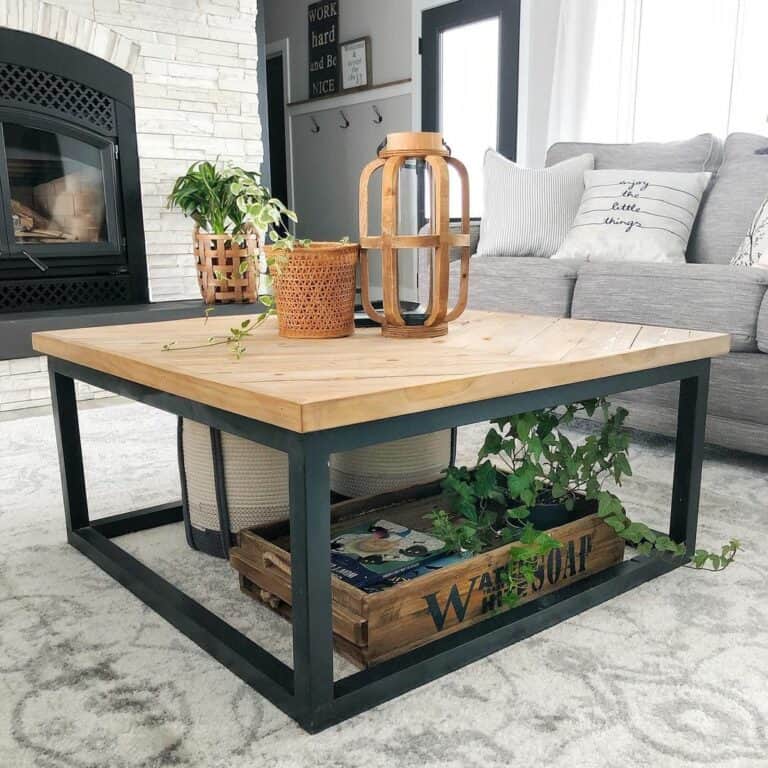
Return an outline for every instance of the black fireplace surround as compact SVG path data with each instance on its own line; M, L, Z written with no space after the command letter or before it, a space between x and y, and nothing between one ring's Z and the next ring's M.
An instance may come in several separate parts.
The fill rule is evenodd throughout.
M2 28L0 32L0 321L3 314L77 307L133 305L148 301L147 272L141 203L132 75L97 57L61 43L31 34Z
M32 356L31 335L33 331L156 321L202 316L201 300L149 302L132 77L128 73L87 52L32 34L0 27L0 360ZM242 314L243 306L234 304L217 307L218 314Z

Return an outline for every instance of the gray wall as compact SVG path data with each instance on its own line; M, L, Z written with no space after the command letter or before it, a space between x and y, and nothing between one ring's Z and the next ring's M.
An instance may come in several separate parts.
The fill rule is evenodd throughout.
M329 100L317 100L308 113L306 106L287 107L293 174L293 206L299 217L298 234L317 240L336 240L349 235L354 241L359 237L358 216L358 195L360 174L364 166L376 156L377 147L388 132L411 130L412 119L410 94L381 99L374 90L369 98L342 94ZM371 37L373 84L378 84L411 78L411 0L340 0L340 42L367 35ZM308 95L307 0L264 0L267 44L289 39L291 98L293 103L305 100ZM380 217L379 192L374 185L371 189L370 221L373 225ZM371 284L380 285L380 269L377 256L371 253ZM343 109L350 122L349 128L342 130L339 109ZM373 104L384 118L381 124L373 124ZM320 133L312 133L312 117L320 127Z
M411 0L340 0L340 42L368 35L372 37L372 66L374 83L382 83L411 77ZM307 10L310 0L264 0L267 44L285 38L290 38L292 64L291 81L293 102L308 99L308 71Z
M358 237L357 196L359 176L364 164L374 157L377 143L388 132L412 129L419 119L418 101L419 93L418 82L413 82L414 95L380 99L373 91L369 101L346 107L335 99L315 102L308 114L302 106L287 109L293 158L293 204L300 218L300 232L312 238L336 239L345 235ZM547 126L559 11L562 0L522 0L520 109L518 162L526 165L542 167L546 148ZM419 20L418 9L439 3L434 0L340 0L340 41L368 35L372 38L373 83L378 84L419 76L411 71L419 60L415 53L416 32L410 27ZM308 93L307 0L264 0L267 44L289 39L291 96L293 102L306 100ZM340 106L344 108L351 122L350 128L344 131L338 127ZM373 103L380 109L385 121L376 127L371 123ZM320 134L312 134L310 116L314 116L321 128Z

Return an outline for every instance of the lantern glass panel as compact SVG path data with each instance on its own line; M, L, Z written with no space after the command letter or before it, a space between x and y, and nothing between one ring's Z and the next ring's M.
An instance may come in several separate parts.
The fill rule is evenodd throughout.
M430 220L429 208L431 196L432 172L423 158L410 158L400 167L398 188L397 235L419 235L421 231ZM431 253L431 249L399 248L397 252L398 262L398 284L400 304L400 310L405 320L423 320L423 309L420 309L420 298L426 287L427 299L431 276L431 258L425 258L424 254ZM423 253L420 259L420 249Z

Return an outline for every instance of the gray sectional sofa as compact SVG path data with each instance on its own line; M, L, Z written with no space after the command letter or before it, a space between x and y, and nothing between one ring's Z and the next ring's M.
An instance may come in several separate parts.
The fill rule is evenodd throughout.
M595 168L684 171L711 170L714 175L697 218L684 265L624 263L595 263L577 264L532 257L473 257L470 275L470 307L728 332L732 339L731 354L713 362L707 430L708 442L768 456L768 270L729 266L768 188L768 138L738 133L729 135L724 143L707 134L680 143L616 145L560 143L549 148L547 165L588 151L595 156ZM667 385L625 394L613 399L629 407L631 425L646 430L674 435L676 412L676 387Z

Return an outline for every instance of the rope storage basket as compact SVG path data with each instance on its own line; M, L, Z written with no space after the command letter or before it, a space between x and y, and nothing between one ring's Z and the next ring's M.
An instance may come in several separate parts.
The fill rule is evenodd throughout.
M193 242L198 283L204 302L208 305L219 303L254 303L258 297L258 273L254 263L254 258L258 251L258 236L253 234L237 237L225 235L208 234L195 230Z
M356 285L356 271L359 249L358 245L328 242L313 242L306 246L298 246L288 254L278 252L269 247L265 249L270 260L270 272L274 284L280 336L291 338L335 338L351 335L354 331L354 312Z
M289 517L289 467L286 453L208 427L185 418L178 418L178 449L186 538L190 547L214 556L228 558L230 547L235 545L240 531L286 521ZM452 432L448 430L331 455L330 463L331 491L346 497L365 497L435 481L452 462L454 447Z
M434 481L440 478L445 469L452 463L453 443L451 429L354 450L348 452L333 454L330 461L331 487L334 492L346 497L355 498L376 495Z
M188 543L193 548L220 557L227 557L229 548L235 541L235 535L245 528L258 527L289 519L288 457L286 453L216 430L187 419L179 419L178 448L185 522ZM229 522L227 536L223 532L222 521Z

